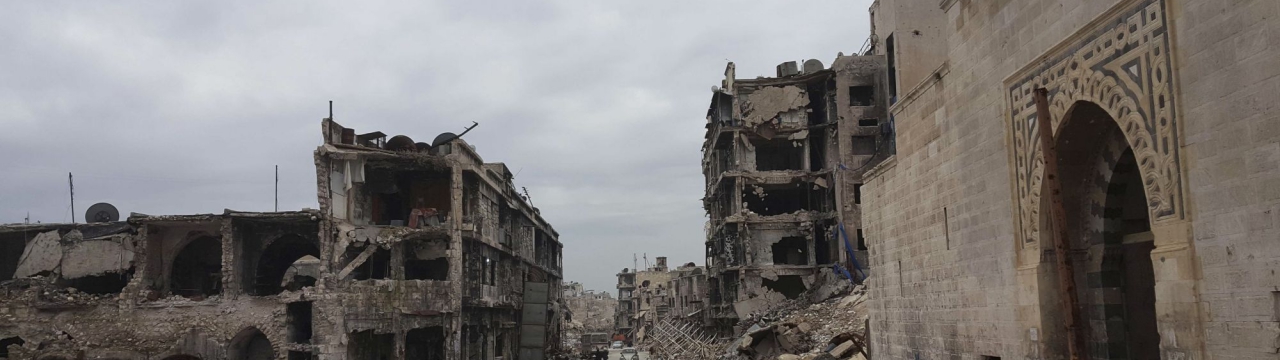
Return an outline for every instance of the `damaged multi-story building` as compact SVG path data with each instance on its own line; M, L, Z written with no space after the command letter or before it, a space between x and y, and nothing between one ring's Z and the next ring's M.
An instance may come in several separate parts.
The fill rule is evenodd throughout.
M861 223L861 174L894 151L891 120L886 115L886 85L881 76L887 60L882 56L838 56L829 69L820 61L788 62L777 66L777 78L736 79L734 62L727 65L722 85L714 90L708 111L702 164L706 182L704 206L710 219L706 241L708 280L708 318L721 335L730 335L735 322L787 300L799 298L821 277L843 272L858 282L865 274L865 245Z
M667 257L656 257L655 264L644 270L634 271L630 269L623 269L618 275L618 304L615 314L614 334L622 335L629 344L642 343L646 334L658 320L668 315L672 305L670 301L671 292L668 287L673 275L667 268Z
M0 359L492 359L538 358L558 348L561 311L561 246L556 232L514 188L511 173L502 163L484 163L471 146L454 134L441 134L431 145L376 132L361 135L326 118L322 123L323 144L315 152L319 210L259 213L227 210L221 214L158 216L132 214L127 220L85 224L19 224L0 227Z
M705 311L707 290L706 286L707 278L705 268L690 262L670 271L671 275L667 287L672 294L668 300L671 307L669 317L687 323L696 325L701 328L710 325Z

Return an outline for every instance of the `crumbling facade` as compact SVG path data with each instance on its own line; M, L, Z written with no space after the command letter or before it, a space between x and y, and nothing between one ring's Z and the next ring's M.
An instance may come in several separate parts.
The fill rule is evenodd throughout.
M562 327L564 346L567 349L577 348L580 352L599 346L607 347L615 324L615 310L618 304L616 299L606 291L585 290L581 284L576 282L564 283L564 290L563 301L567 310Z
M709 322L704 310L706 303L707 288L706 287L707 279L705 268L692 263L687 263L671 271L671 278L667 286L671 294L669 300L671 317L701 327L707 326Z
M539 358L558 349L561 308L561 248L556 231L515 190L510 173L502 163L484 163L465 141L446 133L429 145L398 136L387 141L380 133L358 135L326 118L322 124L324 144L315 151L320 210L263 213L226 211L222 214L166 216L132 215L126 221L88 224L0 225L0 359L490 359Z
M669 287L673 274L667 267L666 257L657 257L654 265L645 270L635 271L624 269L618 275L619 282L617 286L619 292L618 305L615 316L615 334L622 335L629 344L642 343L648 331L650 331L655 323L668 316L672 308L672 293Z
M1091 359L1274 359L1280 330L1280 279L1274 272L1280 253L1275 241L1280 233L1280 123L1276 109L1280 72L1280 2L1269 0L1235 1L1135 0L916 1L879 0L871 7L874 51L889 58L888 74L896 101L889 109L897 125L897 154L865 174L863 217L870 250L870 342L876 358L1059 359L1068 357L1066 317L1075 312L1084 353ZM1040 129L1053 135L1062 194L1048 191ZM1037 112L1035 89L1046 89L1047 118ZM1052 224L1053 198L1061 199L1062 221ZM1053 232L1064 231L1064 251L1056 251ZM1079 303L1073 310L1061 305L1072 297Z
M796 299L811 288L817 277L846 272L859 282L867 273L859 264L866 260L861 215L861 174L894 152L891 119L887 117L883 56L840 56L828 70L819 60L806 60L800 69L794 61L778 66L777 78L735 79L735 65L729 62L722 85L714 91L707 115L707 132L702 149L706 191L703 202L710 219L706 242L708 303L706 316L722 336L732 335L732 326L739 320L789 299Z

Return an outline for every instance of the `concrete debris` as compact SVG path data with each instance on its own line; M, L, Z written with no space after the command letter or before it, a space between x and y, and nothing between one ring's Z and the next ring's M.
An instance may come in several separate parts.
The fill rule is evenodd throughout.
M56 230L47 232L41 233L31 240L22 255L17 268L13 276L18 278L26 277L41 273L51 273L57 270L61 262L62 256L62 247L59 242L61 237Z
M840 295L811 304L799 301L777 308L766 314L760 314L749 320L751 324L733 344L732 351L720 358L724 359L814 359L824 357L847 359L865 355L866 343L864 326L867 318L867 312L864 305L865 297L864 289L859 286L844 295Z

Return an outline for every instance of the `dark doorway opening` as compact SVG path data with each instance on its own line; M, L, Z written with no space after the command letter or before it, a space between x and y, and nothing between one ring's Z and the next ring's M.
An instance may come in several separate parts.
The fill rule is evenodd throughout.
M1121 129L1105 110L1093 103L1077 102L1068 112L1057 138L1066 224L1068 235L1076 252L1101 255L1099 260L1082 262L1075 275L1077 294L1082 310L1081 316L1088 334L1090 352L1095 359L1159 359L1160 354L1155 305L1155 280L1151 254L1154 247L1146 196L1141 173L1134 155Z
M220 239L210 236L205 236L196 239L187 244L178 254L173 261L171 274L170 289L171 293L190 298L201 298L218 294L221 290L221 266L222 248Z
M445 333L443 327L436 326L434 327L422 328L410 330L406 335L406 353L405 360L441 360L445 358Z
M26 235L16 236L0 237L0 281L7 280L13 278L20 261L26 245Z
M268 338L261 331L256 328L251 327L243 330L234 337L228 346L228 358L234 360L271 360L275 358L272 345Z
M15 345L20 347L25 344L25 341L19 337L11 337L0 339L0 359L6 359L10 358L8 347L11 345Z
M312 338L313 306L312 302L308 301L306 302L296 302L287 304L287 325L288 341L292 343L303 344L309 344Z
M388 360L395 357L395 338L394 334L377 334L370 330L353 333L349 336L352 345L348 347L348 358L355 359L380 360Z
M815 222L815 228L820 230L814 232L815 239L814 250L816 263L820 265L828 264L832 263L830 255L832 252L830 237L831 232L829 224L824 224L819 222Z

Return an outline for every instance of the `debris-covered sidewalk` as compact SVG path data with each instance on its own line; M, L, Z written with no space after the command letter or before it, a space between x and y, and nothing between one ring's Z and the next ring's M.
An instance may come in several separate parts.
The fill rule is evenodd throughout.
M720 359L800 359L804 360L825 359L866 359L865 327L867 316L864 304L865 292L861 285L824 300L807 305L802 302L795 302L743 322L739 325L749 326L736 341L732 342Z

